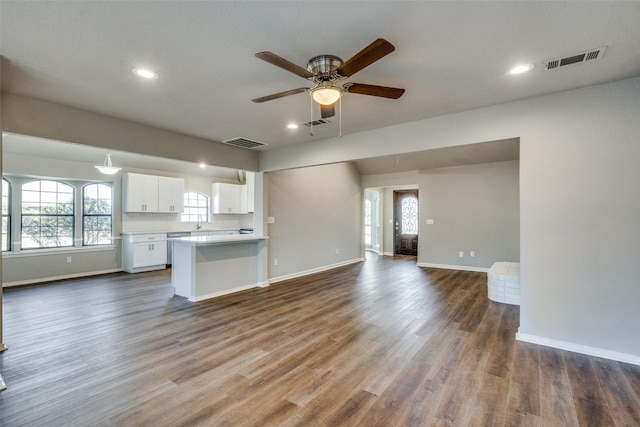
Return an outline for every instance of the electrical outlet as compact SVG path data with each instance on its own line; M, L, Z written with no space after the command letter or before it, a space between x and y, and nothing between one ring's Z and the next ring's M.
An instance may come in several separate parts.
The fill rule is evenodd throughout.
M278 266L278 260L276 257L274 260L274 266Z
M470 251L470 257L475 257L475 251Z
M340 249L336 248L335 253L338 254L339 254L339 250Z
M67 256L66 258L66 262L69 263L73 262L72 261L72 257L71 256Z
M426 224L428 225L432 225L434 224L434 220L432 219L426 219Z
M459 256L461 259L464 255L463 251L459 251Z

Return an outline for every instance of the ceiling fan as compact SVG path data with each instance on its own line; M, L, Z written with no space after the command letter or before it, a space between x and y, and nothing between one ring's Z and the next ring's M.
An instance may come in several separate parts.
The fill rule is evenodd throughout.
M387 55L395 50L394 46L385 39L379 38L370 44L345 62L339 57L332 55L321 55L313 57L308 61L306 69L299 66L271 52L260 52L255 54L256 57L313 82L314 86L310 88L302 87L254 99L252 101L256 103L260 103L308 91L314 101L321 105L321 118L328 118L335 115L335 104L341 97L343 93L352 93L394 99L400 98L406 90L392 87L347 82L341 88L337 82L349 77Z

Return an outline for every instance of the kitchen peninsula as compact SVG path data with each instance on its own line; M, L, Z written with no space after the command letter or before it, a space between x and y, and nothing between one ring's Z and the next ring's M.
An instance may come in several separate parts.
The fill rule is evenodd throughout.
M199 301L268 284L264 264L267 237L250 234L240 235L208 236L184 237L172 239L173 245L172 284L176 295L185 297L192 301Z

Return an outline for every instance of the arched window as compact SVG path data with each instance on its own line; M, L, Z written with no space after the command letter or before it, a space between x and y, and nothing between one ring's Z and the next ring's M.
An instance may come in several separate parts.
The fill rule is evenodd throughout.
M181 222L195 222L197 223L208 222L209 214L209 197L201 193L193 192L188 192L184 194L184 210L181 216Z
M21 245L22 249L60 247L72 247L74 236L74 188L61 182L46 180L37 180L22 185L21 230Z
M94 245L108 245L112 244L112 188L110 184L100 183L98 184L90 184L83 187L83 193L82 197L83 203L83 245L87 246Z
M10 242L11 238L10 234L11 222L11 206L10 202L11 198L11 187L8 181L7 182L3 177L2 182L2 251L6 251L10 250Z

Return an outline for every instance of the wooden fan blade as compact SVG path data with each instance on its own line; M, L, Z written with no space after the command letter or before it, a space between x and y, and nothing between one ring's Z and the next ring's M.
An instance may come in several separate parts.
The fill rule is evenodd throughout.
M366 95L388 98L393 99L397 99L401 97L404 93L405 89L381 86L365 84L352 83L344 84L344 89L349 93L361 94Z
M356 73L376 61L387 55L395 50L395 47L385 39L379 38L366 47L344 63L337 69L337 73L344 77L348 77Z
M320 105L321 109L321 118L325 119L326 118L333 117L335 114L335 102L334 104L328 105Z
M280 98L304 92L308 89L306 88L298 88L266 96L254 99L253 98L251 102L260 103Z
M312 78L314 74L307 70L271 52L260 52L255 54L256 57L265 61L269 63L306 79Z

